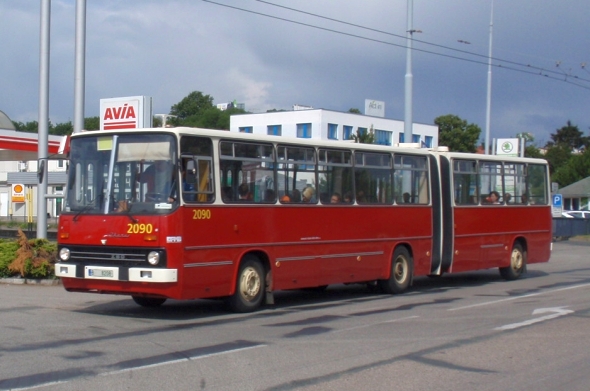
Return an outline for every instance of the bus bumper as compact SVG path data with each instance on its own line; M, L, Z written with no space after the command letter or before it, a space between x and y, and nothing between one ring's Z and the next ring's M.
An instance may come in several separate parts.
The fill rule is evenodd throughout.
M91 279L106 280L138 282L168 283L177 282L178 278L178 274L177 269L141 268L134 267L126 268L126 273L120 273L120 267L90 266L83 266L75 264L61 263L55 263L55 273L56 277ZM127 274L128 278L121 278L122 274Z

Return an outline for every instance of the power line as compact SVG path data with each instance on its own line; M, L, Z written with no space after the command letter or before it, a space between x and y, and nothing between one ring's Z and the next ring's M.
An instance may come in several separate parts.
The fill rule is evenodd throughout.
M527 69L520 69L500 64L491 64L495 67L533 75L539 75L547 78L564 82L586 89L590 90L590 86L586 86L582 84L571 81L568 77L581 81L590 82L590 79L586 79L571 75L563 78L564 74L562 73L535 66L528 64L524 64L508 60L492 57L493 60L521 67ZM402 48L406 48L406 44L397 44L379 39L368 37L302 22L260 12L229 5L210 0L202 0L205 2L224 7L269 18L316 29L339 34L355 38ZM416 42L474 56L483 58L487 61L481 61L418 48L412 48L412 50L425 53L483 65L487 65L488 56L429 42L411 38ZM366 30L400 38L408 39L404 36L363 26L288 7L261 0L255 0L262 3L273 6L335 22ZM559 75L559 77L550 75L551 74Z
M288 7L263 0L255 0L257 1L272 6L289 10L295 12L304 14L354 27L387 35L400 38L406 40L406 36L393 33L368 27L328 17L314 13L300 10L294 8ZM426 41L412 38L413 42L416 42L457 52L484 58L487 60L489 59L487 55L476 53ZM496 57L492 57L493 61L502 62L518 66L525 67L559 75L562 75L562 73L527 64L517 62ZM570 74L569 76L581 80L590 82L590 79L584 79ZM470 44L470 42L458 40L460 42ZM437 54L432 52L428 52L426 53Z

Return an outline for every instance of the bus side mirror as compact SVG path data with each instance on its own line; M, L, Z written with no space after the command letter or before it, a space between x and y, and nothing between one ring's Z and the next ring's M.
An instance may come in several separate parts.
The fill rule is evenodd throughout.
M185 178L186 183L191 184L197 183L196 182L196 172L195 161L191 159L191 160L187 161L186 165Z

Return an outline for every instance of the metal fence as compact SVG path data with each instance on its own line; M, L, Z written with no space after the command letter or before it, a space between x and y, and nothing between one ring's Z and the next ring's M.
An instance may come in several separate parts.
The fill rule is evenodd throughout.
M573 236L586 235L590 235L590 219L572 218L566 218L561 217L557 218L553 218L553 238L568 238Z

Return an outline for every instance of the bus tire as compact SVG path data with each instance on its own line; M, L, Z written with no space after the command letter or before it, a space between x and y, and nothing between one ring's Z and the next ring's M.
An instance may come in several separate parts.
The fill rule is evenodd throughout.
M380 280L379 285L384 292L390 294L397 294L402 293L407 290L411 283L413 272L413 260L407 248L403 246L400 246L395 249L391 266L391 270L390 277L386 280Z
M500 276L506 280L515 280L519 278L524 272L526 265L526 251L524 251L522 245L519 243L515 243L512 250L510 260L510 265L507 267L499 267Z
M162 298L156 298L137 296L132 296L133 301L137 304L143 307L157 307L162 305L168 299Z
M264 297L265 287L265 282L264 269L259 259L253 256L246 256L240 266L236 282L235 291L233 295L229 297L228 304L233 311L242 313L255 311L262 303Z

